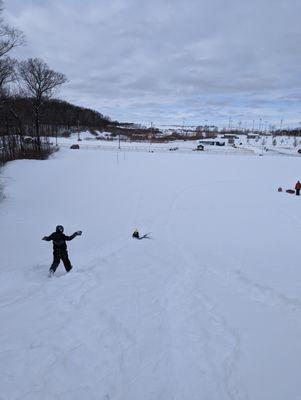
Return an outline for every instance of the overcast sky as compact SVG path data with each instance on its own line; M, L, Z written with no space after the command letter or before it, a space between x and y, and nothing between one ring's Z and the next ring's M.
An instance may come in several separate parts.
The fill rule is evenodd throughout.
M295 0L84 0L5 0L6 19L25 33L27 45L14 53L19 58L40 57L56 70L65 73L70 82L60 91L60 97L79 105L90 107L121 121L167 123L202 124L206 123L224 125L232 115L233 123L251 124L254 119L280 126L280 120L284 118L284 125L300 125L301 119L301 0Z

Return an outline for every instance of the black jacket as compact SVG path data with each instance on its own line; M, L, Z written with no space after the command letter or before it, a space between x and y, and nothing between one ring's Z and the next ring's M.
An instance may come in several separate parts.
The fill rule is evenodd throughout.
M49 236L45 236L42 240L51 241L52 239L53 243L53 250L67 250L66 240L67 241L69 241L73 239L77 236L77 233L76 232L70 236L65 235L64 233L54 232Z

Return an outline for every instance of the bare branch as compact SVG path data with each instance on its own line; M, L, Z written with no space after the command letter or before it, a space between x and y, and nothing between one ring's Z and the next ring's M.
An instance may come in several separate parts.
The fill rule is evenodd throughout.
M7 84L13 82L16 78L16 73L15 68L16 70L17 61L8 57L7 57L0 59L0 89L1 89Z
M5 55L14 48L24 44L24 37L23 33L19 30L15 28L11 28L10 26L6 25L0 24L0 57L2 57Z
M18 69L18 73L23 83L23 93L24 93L33 100L35 109L36 123L36 129L38 135L39 133L39 111L42 104L43 100L51 98L57 88L67 81L66 77L64 74L51 70L45 62L38 58L30 59L20 62Z
M25 42L25 37L23 33L19 30L10 26L7 24L5 24L1 15L3 11L3 2L4 1L0 0L0 58L4 56L14 48L24 44Z
M66 82L67 80L64 74L51 70L45 62L38 58L29 59L20 63L19 68L19 75L24 82L24 86L27 90L29 95L36 98L46 98L48 99L52 97L54 89Z

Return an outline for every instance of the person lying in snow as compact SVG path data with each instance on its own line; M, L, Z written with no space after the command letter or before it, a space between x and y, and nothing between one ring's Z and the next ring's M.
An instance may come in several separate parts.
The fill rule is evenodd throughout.
M133 232L132 237L138 239L139 239L139 233L137 229Z
M140 237L138 230L137 229L133 232L132 237L140 240L143 239L147 238L150 239L149 235L148 237L149 233L146 234Z
M72 266L68 256L66 241L72 240L77 236L81 235L83 231L78 231L74 233L70 236L64 235L64 228L62 225L58 225L55 232L54 232L49 236L44 236L41 240L49 241L53 241L53 262L49 270L49 276L53 275L61 261L62 260L65 268L68 273L72 268Z

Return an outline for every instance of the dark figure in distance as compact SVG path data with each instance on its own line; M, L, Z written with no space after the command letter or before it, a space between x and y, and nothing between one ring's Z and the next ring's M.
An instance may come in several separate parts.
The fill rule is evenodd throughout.
M139 240L146 239L150 239L149 234L150 233L145 234L142 236L140 236L139 232L137 229L133 232L132 237Z
M132 237L138 239L140 238L138 230L137 229L133 232Z
M300 195L301 184L299 180L298 180L295 186L296 194L297 196L301 196Z
M66 241L69 241L82 234L82 231L78 231L74 233L70 236L64 235L64 226L58 225L55 232L53 232L50 236L46 236L42 238L42 240L49 241L53 241L53 262L49 270L49 275L52 276L56 270L62 259L66 271L69 272L72 268L72 266L68 256Z

